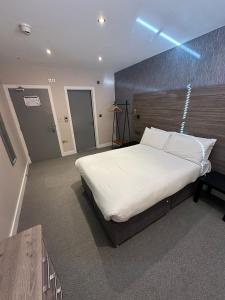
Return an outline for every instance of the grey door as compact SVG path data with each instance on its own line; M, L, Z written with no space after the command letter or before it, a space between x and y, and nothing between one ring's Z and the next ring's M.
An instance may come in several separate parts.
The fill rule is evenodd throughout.
M95 148L96 146L94 126L91 91L89 90L68 90L68 96L71 114L73 126L75 137L77 151L80 152Z
M27 88L23 90L21 89L9 88L9 93L15 110L26 145L32 162L44 160L54 158L61 156L60 151L59 144L56 131L56 128L52 112L48 90L48 89ZM40 98L40 106L29 106L29 103L25 104L25 99L29 99L36 96Z

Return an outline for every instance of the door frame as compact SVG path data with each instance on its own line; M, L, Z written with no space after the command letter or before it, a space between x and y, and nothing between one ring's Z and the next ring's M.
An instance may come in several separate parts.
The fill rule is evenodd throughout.
M56 133L59 144L59 145L61 156L63 156L63 148L60 131L59 128L58 120L56 114L51 88L49 85L34 85L14 84L3 84L3 86L5 93L13 119L17 129L18 134L24 150L28 163L32 162L30 158L27 146L24 138L23 133L20 127L19 120L18 120L14 106L9 92L9 88L17 88L20 86L26 89L30 88L31 89L47 89L49 94L50 104L56 128Z
M96 100L95 95L95 89L94 87L82 86L64 86L64 90L65 94L66 104L68 112L68 119L70 127L74 149L75 153L77 153L76 140L75 134L74 134L72 117L70 107L68 94L68 90L87 90L91 91L92 109L92 110L94 125L95 138L96 148L99 148L99 140L97 118Z

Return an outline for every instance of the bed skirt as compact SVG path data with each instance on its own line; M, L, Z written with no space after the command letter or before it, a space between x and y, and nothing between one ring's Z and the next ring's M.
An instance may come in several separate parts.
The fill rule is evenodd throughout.
M95 201L91 190L83 178L81 177L84 189L87 194L88 198L96 213L98 218L102 225L104 230L111 241L114 247L116 247L125 241L144 229L149 225L156 221L167 213L173 208L181 202L193 195L195 188L196 184L192 183L188 185L181 190L169 197L162 200L150 208L139 214L131 218L125 222L106 221L103 216Z

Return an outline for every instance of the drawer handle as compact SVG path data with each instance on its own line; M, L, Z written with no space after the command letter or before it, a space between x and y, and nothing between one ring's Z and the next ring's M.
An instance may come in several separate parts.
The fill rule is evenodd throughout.
M62 295L62 288L60 287L56 289L56 298L57 300L59 295L61 300L63 298Z
M54 271L53 275L52 273L49 278L50 280L51 281L56 278L56 275Z
M45 286L44 284L43 289L43 293L46 293L48 289L46 284Z
M46 258L47 258L47 286L49 290L50 288L50 266L48 254Z
M45 264L47 263L47 282L48 283L44 284L43 289L43 293L46 293L49 288L50 290L50 268L49 259L48 254L47 256L42 258L42 261L45 268Z
M51 274L50 277L50 283L53 279L54 281L54 287L56 290L56 284L57 284L56 280L57 282L56 273L55 272Z
M44 256L42 259L43 267L45 270L45 265L47 261L46 257ZM44 282L43 289L43 293L46 293L48 289L46 284Z

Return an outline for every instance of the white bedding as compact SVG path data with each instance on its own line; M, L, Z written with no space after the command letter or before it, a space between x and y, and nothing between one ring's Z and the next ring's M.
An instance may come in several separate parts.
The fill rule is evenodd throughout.
M82 157L76 161L76 166L88 185L92 191L95 200L106 220L113 220L117 222L123 222L149 208L161 200L175 193L190 183L195 181L200 175L201 169L199 165L189 161L149 146L139 144L134 146Z

